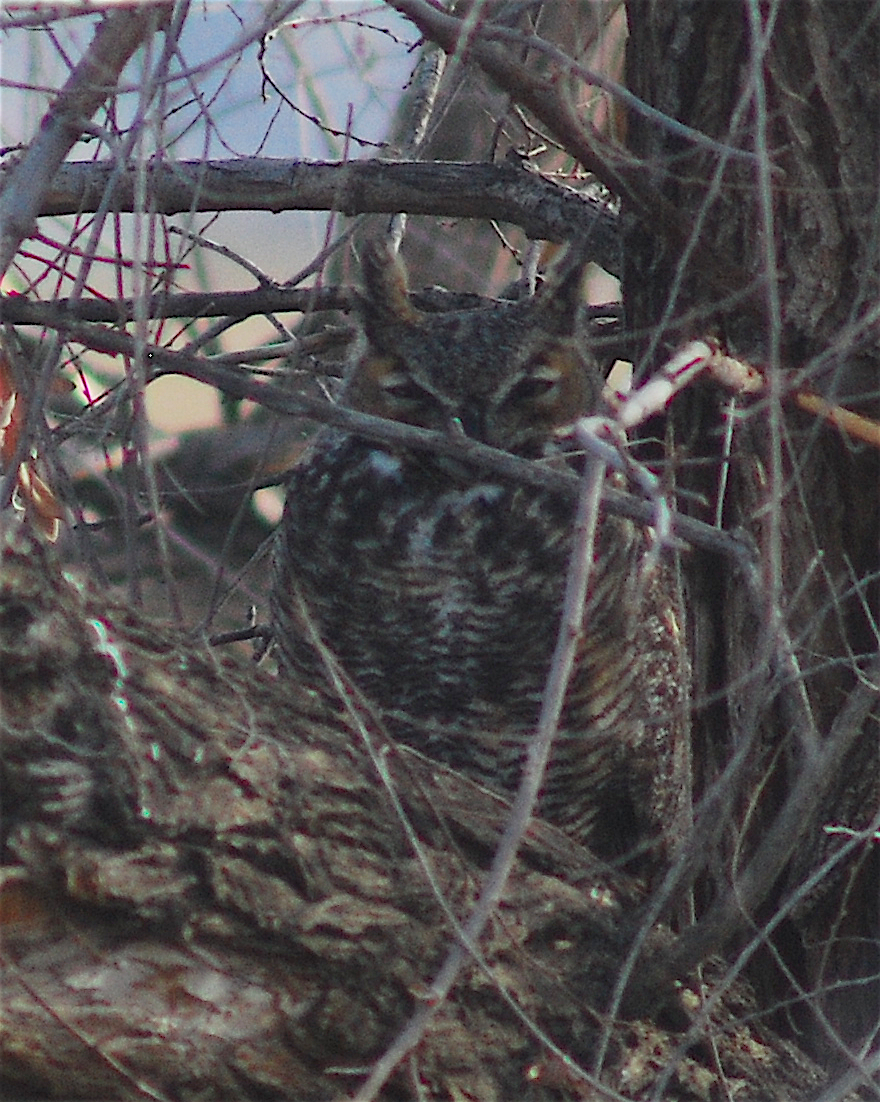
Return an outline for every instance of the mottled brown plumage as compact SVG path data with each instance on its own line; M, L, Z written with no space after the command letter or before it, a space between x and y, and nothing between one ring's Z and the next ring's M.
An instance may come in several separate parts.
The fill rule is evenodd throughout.
M545 490L507 482L447 458L371 443L346 432L323 431L290 481L278 550L272 614L283 667L313 682L323 678L321 660L298 627L291 594L298 585L322 638L363 693L377 705L391 735L505 793L516 788L525 745L534 731L558 628L572 539L573 505ZM461 433L530 459L570 464L565 434L579 416L600 404L601 377L577 320L583 263L570 253L532 300L430 315L410 304L401 266L380 247L365 252L362 318L366 344L347 380L343 400L354 409L429 428ZM607 855L623 853L651 833L668 809L662 792L671 792L670 718L678 703L673 656L679 653L676 628L656 583L637 587L645 535L629 521L607 516L600 525L587 621L539 811Z

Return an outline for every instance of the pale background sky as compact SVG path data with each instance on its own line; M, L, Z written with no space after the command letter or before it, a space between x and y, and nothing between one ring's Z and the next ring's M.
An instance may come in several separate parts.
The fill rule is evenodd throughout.
M208 126L185 81L176 81L168 88L171 113L162 133L168 159L231 159L250 156L338 160L375 157L377 148L330 134L283 103L271 87L263 97L257 44L227 55L244 30L258 21L266 5L255 0L230 3L193 3L181 40L177 72L185 65L201 70L192 78L214 125ZM263 64L283 91L303 111L323 120L334 129L377 144L385 138L390 117L416 55L406 50L415 40L413 29L383 5L342 0L308 0L289 18L292 25L269 42ZM0 37L0 143L6 150L31 139L51 101L51 92L63 84L70 69L64 57L75 63L91 40L96 20L87 16L54 22L55 41L41 28L14 27ZM242 255L279 283L289 279L317 253L326 232L327 215L308 212L230 212L218 216L198 215L190 228ZM167 379L148 388L149 409L155 426L169 433L210 423L216 412L216 396L195 382ZM255 281L239 265L204 250L200 255L203 270L177 273L180 288L248 289ZM234 327L225 342L230 349L255 344L272 333L267 322L259 319ZM141 59L137 57L122 75L133 91L116 99L119 112L134 112ZM94 267L89 286L112 297L117 294L116 273L109 264ZM58 242L69 239L72 219L40 219L40 231ZM77 143L68 160L92 160L96 149L94 141ZM31 243L38 257L27 266L30 275L40 272L50 251ZM119 221L125 254L131 219L124 215ZM113 256L112 219L107 222L105 255ZM12 277L4 281L4 291L22 285ZM62 279L53 292L64 295L69 288ZM97 155L107 158L106 146Z

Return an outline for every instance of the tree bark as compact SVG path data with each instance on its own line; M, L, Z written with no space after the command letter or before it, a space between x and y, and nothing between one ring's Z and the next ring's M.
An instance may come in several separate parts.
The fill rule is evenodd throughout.
M694 744L702 792L707 790L736 749L750 743L752 761L730 826L726 867L757 844L826 739L846 737L839 719L865 679L876 688L878 581L878 452L797 410L789 397L799 388L875 417L880 409L880 364L876 349L877 253L880 235L875 186L880 173L877 6L870 4L723 5L630 1L628 69L632 91L671 117L760 159L757 165L705 151L637 115L631 117L629 140L656 189L685 215L697 240L711 241L723 268L739 270L740 278L718 294L688 250L654 236L642 222L627 221L625 296L628 325L644 334L642 371L685 335L715 333L736 353L764 367L769 388L758 401L739 399L725 483L720 478L727 398L702 385L680 398L670 412L673 436L686 458L679 475L693 514L746 530L756 542L762 566L766 614L756 616L739 581L703 555L692 560L689 574L691 623L704 707ZM790 915L775 931L771 951L754 959L768 1005L794 998L793 1016L815 1053L832 1060L877 1028L879 952L877 847L861 847L810 891L806 882L835 847L824 826L876 827L880 796L880 746L876 710L870 709L832 775L818 776L815 813L799 823L793 858L751 918L766 922L785 905ZM793 643L788 672L767 677L767 658L781 625ZM725 892L726 873L714 873L708 897Z
M0 589L0 674L5 860L0 892L4 929L2 980L6 1013L1 1080L4 1098L158 1099L209 1097L329 1099L352 1089L417 1006L473 901L505 822L505 801L411 752L385 744L373 716L357 722L324 704L309 687L272 681L241 656L222 657L63 578L51 555L24 527L12 526L4 542ZM644 886L603 866L561 833L534 822L502 900L471 964L407 1063L399 1068L380 1097L478 1098L555 1100L643 1095L660 1081L665 1099L711 1098L723 1082L742 1099L785 1101L819 1088L824 1074L790 1043L742 1018L754 996L748 984L726 981L723 961L709 961L699 983L668 984L659 1013L607 1022L603 1010L644 911ZM648 955L665 953L674 939L669 929L655 924L645 935ZM601 1077L593 1065L604 1029L609 1047Z

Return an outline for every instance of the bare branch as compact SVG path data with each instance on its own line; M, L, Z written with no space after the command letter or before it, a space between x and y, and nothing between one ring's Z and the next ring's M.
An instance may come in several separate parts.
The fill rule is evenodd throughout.
M49 308L53 311L53 320L49 324L57 323L62 316L72 320L120 324L132 321L138 308L149 318L184 317L247 317L264 313L273 313L340 310L350 310L354 304L354 296L349 290L338 288L294 288L267 286L250 291L196 292L152 295L143 303L130 299L55 299ZM32 301L22 296L0 296L0 319L9 324L42 325L47 323L46 304Z
M126 63L144 39L155 31L171 10L171 4L125 6L116 9L100 24L90 47L70 76L25 155L12 171L0 198L0 274L5 273L23 239L32 232L34 220L41 211L41 203L66 155L81 134L83 125L114 90L116 82Z
M357 162L314 162L265 158L243 158L232 161L159 163L146 166L146 186L152 209L165 214L199 211L258 210L277 212L287 210L336 210L348 215L367 213L405 213L466 218L488 218L519 225L529 237L560 242L578 235L590 241L596 262L614 275L621 272L617 219L605 203L544 178L518 163L476 164L371 161ZM135 209L136 168L106 163L79 162L61 166L37 212L45 216L95 211L109 192L109 208L130 213Z
M437 42L450 54L462 49L502 88L518 103L525 107L550 130L567 151L637 212L653 230L677 244L685 243L691 238L692 226L684 221L675 207L653 187L643 165L619 144L611 141L585 119L565 90L565 82L531 69L468 21L450 15L424 0L388 0L389 4L413 22L423 34ZM744 286L744 272L726 263L700 241L695 248L706 278L726 291Z
M854 744L862 736L865 723L876 706L880 674L880 663L876 662L864 681L857 684L836 719L829 734L804 761L785 803L764 835L744 871L698 922L684 933L669 954L646 963L623 1006L643 1013L672 978L689 973L697 964L722 949L727 940L753 919L796 849L803 841L799 826L813 820L827 790L837 776ZM776 654L776 660L784 664L785 654Z
M298 394L278 384L259 380L237 369L214 363L204 358L148 344L144 350L146 361L157 368L153 378L166 374L180 374L215 387L234 398L253 401L278 413L309 417L321 422L355 432L369 439L435 452L473 463L500 476L575 497L579 478L569 471L539 464L466 438L428 430L358 412L336 404ZM680 514L674 514L672 528L674 535L712 551L729 556L735 561L746 563L751 559L750 546L735 534L718 529ZM135 355L135 339L126 334L96 326L57 320L68 339L105 353ZM606 489L603 500L609 511L651 525L655 518L655 505L619 491Z

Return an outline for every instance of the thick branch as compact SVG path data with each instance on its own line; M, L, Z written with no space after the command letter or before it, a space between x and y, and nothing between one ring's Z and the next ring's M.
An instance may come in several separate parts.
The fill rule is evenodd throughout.
M146 167L147 187L152 208L167 215L192 211L265 210L335 210L350 215L365 213L405 213L464 218L488 218L519 225L530 238L561 241L577 236L588 238L595 251L596 262L615 275L621 270L616 216L598 199L586 197L517 165L398 162L375 160L360 162L314 162L260 158L243 158L232 161L158 163ZM111 187L110 210L134 211L137 166L126 167L120 174L116 164L80 162L61 167L38 211L45 216L95 211Z
M415 1007L453 937L451 918L466 913L507 814L503 801L442 767L392 745L372 755L361 734L306 685L275 683L240 656L216 654L65 579L42 545L17 524L2 547L0 579L0 759L4 788L5 861L0 877L5 939L0 969L5 1003L0 1090L9 1097L163 1099L184 1097L325 1099L350 1094ZM640 1098L662 1071L685 1084L699 1080L713 1096L732 1078L743 1101L780 1102L813 1095L824 1076L761 1022L760 1034L745 1020L725 1028L750 991L738 991L709 1024L696 1019L702 996L688 983L670 993L702 1042L685 1055L662 1022L611 1022L615 1054L598 1081L589 1071L602 1009L643 895L638 883L603 866L559 832L534 822L498 909L481 938L476 962L437 1013L411 1064L399 1068L383 1099L410 1096L414 1078L425 1096L564 1100L632 1097L634 1068ZM384 745L375 717L365 715L371 742ZM670 935L656 929L650 939L660 946ZM706 973L702 994L718 980Z

